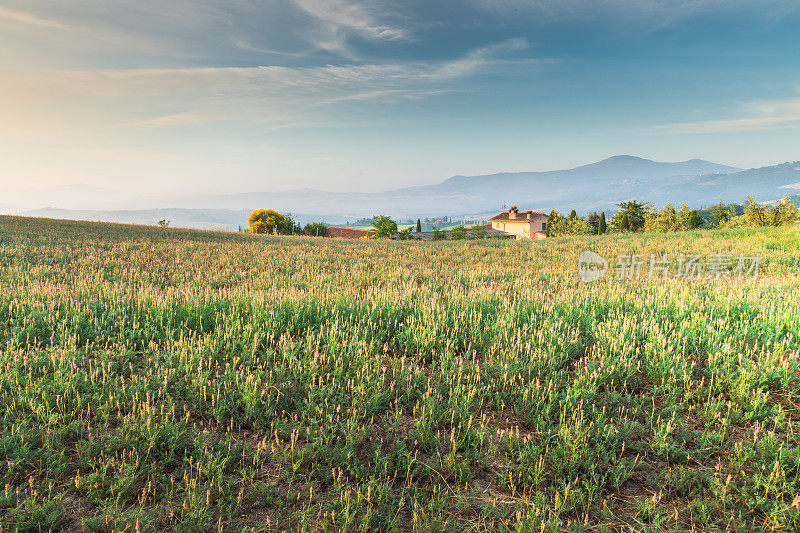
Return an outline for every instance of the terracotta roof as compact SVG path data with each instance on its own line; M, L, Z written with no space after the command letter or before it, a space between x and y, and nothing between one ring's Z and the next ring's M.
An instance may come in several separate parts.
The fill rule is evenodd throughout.
M528 215L529 213L532 217L539 216L548 216L546 213L530 211L517 211L516 215L516 219L510 219L509 214L512 210L516 210L513 206L509 211L505 211L489 219L491 221L503 221L511 223L524 222L529 222Z
M329 228L329 237L337 238L354 239L365 238L372 234L372 230L359 229L346 227L339 227L333 226Z

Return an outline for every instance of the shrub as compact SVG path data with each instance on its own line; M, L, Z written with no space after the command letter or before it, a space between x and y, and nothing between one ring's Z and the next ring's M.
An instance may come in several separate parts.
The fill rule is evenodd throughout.
M461 225L454 227L451 231L451 240L464 240L467 235L467 231L465 225Z

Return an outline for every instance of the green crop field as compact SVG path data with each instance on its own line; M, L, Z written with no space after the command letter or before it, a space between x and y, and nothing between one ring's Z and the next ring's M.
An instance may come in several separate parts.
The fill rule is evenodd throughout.
M263 236L62 221L0 217L0 530L178 531L300 530L439 531L800 530L800 227L582 237L514 242L491 240L423 243ZM760 256L760 275L714 279L615 279L616 257L626 254ZM586 285L577 278L578 254L590 248L613 263L606 278Z

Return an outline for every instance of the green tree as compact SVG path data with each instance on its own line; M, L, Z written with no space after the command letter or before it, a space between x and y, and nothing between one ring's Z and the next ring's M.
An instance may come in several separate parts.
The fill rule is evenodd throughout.
M451 229L451 240L464 240L467 235L467 231L465 225L459 225Z
M158 225L161 227L165 228L169 227L171 221L169 220L163 219L158 221Z
M688 220L688 229L696 229L702 226L705 222L703 218L699 214L696 210L692 210L689 215Z
M595 212L593 212L587 216L586 220L589 225L592 229L592 234L599 234L599 224L600 216Z
M563 217L557 211L553 211L548 219L546 231L546 235L551 237L571 235L584 235L593 234L595 230L588 222L587 220L575 214L575 217Z
M661 211L646 213L645 230L653 232L672 232L680 230L682 227L680 219L676 210L673 204L667 202Z
M575 210L574 209L570 211L569 220L572 221L576 220L578 216Z
M487 234L485 225L478 224L471 227L472 232L472 237L478 239L485 239Z
M303 227L296 223L291 214L282 215L283 219L279 220L276 226L276 232L282 235L303 234Z
M321 222L315 222L311 223L307 223L303 229L303 233L308 236L325 237L329 235L329 229L327 225Z
M432 236L432 240L436 241L441 240L446 240L447 238L447 234L443 231L439 229L434 227Z
M376 238L390 238L393 234L397 232L397 224L390 217L383 215L379 215L372 218L372 224L374 232L373 237Z
M680 207L677 212L680 226L680 229L686 230L690 229L690 221L691 213L692 209L689 207L687 202L684 202Z
M247 220L250 225L249 232L258 234L277 233L276 229L280 223L285 225L287 218L272 209L259 209L250 214Z
M750 226L778 226L794 222L798 216L797 208L793 201L789 198L785 197L771 207L767 204L759 204L749 195L744 210L744 215L745 223Z
M546 236L549 237L556 236L555 227L556 229L564 218L557 210L552 210L548 217L547 227L546 232Z
M731 214L728 208L721 202L713 207L712 212L712 225L716 227L721 227L732 219Z
M598 234L605 234L607 231L607 225L605 212L602 212L598 223Z
M620 218L619 221L618 226L619 230L625 232L630 231L630 222L628 216L628 214L624 212Z
M581 217L577 216L573 219L569 219L564 220L561 229L561 235L589 235L594 234L594 230L587 220Z
M421 222L419 218L416 223L416 227L415 231L418 233L420 233L422 231Z
M622 231L639 231L644 228L645 220L645 216L648 211L649 204L642 203L632 200L633 201L624 202L617 204L620 209L614 216L612 220L613 225ZM622 221L623 215L626 221L624 230Z
M784 197L772 207L771 213L772 217L771 221L774 226L789 224L795 222L798 217L798 210L796 205L792 199L788 197Z

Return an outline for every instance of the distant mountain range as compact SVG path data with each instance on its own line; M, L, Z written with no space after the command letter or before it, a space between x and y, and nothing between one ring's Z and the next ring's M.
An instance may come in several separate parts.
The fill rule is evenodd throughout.
M128 194L89 187L3 192L2 203L28 207L28 209L0 205L0 210L42 216L123 222L152 223L163 218L171 219L175 226L234 229L240 224L244 225L247 213L257 208L273 208L282 212L303 213L297 217L302 220L325 220L331 224L382 213L405 219L430 216L472 216L497 213L505 206L517 205L522 209L568 211L574 209L580 213L597 210L612 210L618 202L633 199L652 202L658 206L666 202L678 204L685 202L696 208L720 202L741 204L748 194L760 201L770 201L800 192L800 162L747 170L696 159L675 163L658 162L633 156L615 156L599 162L571 169L542 172L502 173L478 176L455 176L435 185L402 188L376 193L340 193L308 189L279 192L260 192L220 195L175 195L156 197L132 197ZM58 210L30 210L46 206L58 206Z

